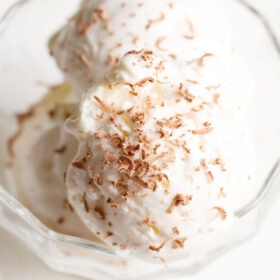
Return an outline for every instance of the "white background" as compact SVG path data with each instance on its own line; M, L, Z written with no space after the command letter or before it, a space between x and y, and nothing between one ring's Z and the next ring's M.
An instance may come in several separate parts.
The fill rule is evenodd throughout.
M279 190L279 199L273 206L261 227L259 233L252 239L232 250L210 264L197 274L193 276L189 276L184 279L192 280L210 280L208 279L223 280L249 279L260 280L264 279L271 280L280 280L280 188ZM81 278L65 275L51 271L31 252L21 243L4 230L0 228L0 280L30 280L35 279L44 280L48 279L57 280L80 280ZM280 34L280 0L250 0L255 6L261 8L271 21L276 31ZM10 0L0 0L0 15L14 1ZM278 152L280 151L280 142ZM279 103L280 105L280 98L278 98Z

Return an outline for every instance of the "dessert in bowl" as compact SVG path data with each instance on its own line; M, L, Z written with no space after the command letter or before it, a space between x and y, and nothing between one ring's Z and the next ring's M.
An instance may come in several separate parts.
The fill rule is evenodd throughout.
M24 232L32 231L36 242L29 244L41 255L40 241L48 240L45 261L53 267L86 276L99 277L114 275L120 277L154 277L169 273L184 273L209 258L220 250L228 247L251 233L257 217L257 210L248 212L258 190L254 181L252 146L246 123L246 112L252 94L251 79L232 47L227 30L219 29L221 19L210 20L217 24L207 33L207 25L190 25L195 19L195 8L191 14L193 18L188 20L183 11L179 13L186 22L186 36L179 28L172 36L183 37L186 47L178 50L171 43L158 36L141 44L142 36L136 42L125 45L128 41L117 34L118 52L113 54L100 44L100 48L106 55L95 55L96 42L80 46L77 39L67 42L74 28L79 36L98 36L101 26L108 28L110 1L98 2L98 7L90 5L94 1L85 1L81 9L91 14L90 20L84 25L76 19L86 20L79 12L50 40L50 48L62 70L66 72L67 83L56 88L26 114L19 117L20 129L10 142L11 163L9 171L14 182L12 192L47 228L43 226L16 201L10 198L16 210L21 209L23 220L13 223ZM152 31L157 25L166 27L165 22L170 18L182 21L178 14L172 16L178 2L174 1L173 6L168 3L161 9L168 9L168 16L157 17L160 11L150 7L146 17L135 21L145 30ZM127 24L134 21L134 14L143 7L137 5L129 8L121 3L119 9L128 15ZM246 230L240 234L241 223L247 223ZM201 44L210 40L208 36L217 38L210 44ZM96 77L94 68L97 63L100 76ZM169 30L159 28L160 34L168 34ZM116 46L109 36L108 47ZM96 240L91 242L74 236ZM117 26L117 16L112 25ZM87 80L80 79L81 72ZM22 225L27 222L30 226L26 228ZM88 90L88 78L92 84ZM197 19L201 13L198 8ZM103 44L107 43L103 35Z

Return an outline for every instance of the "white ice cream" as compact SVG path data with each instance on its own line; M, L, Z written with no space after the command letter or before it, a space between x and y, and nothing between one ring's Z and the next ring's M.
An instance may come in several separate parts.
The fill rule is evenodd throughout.
M66 25L52 37L49 44L51 52L55 58L60 69L64 72L66 79L73 87L79 99L84 91L90 87L92 83L102 79L104 74L127 52L133 49L139 49L146 48L165 55L190 61L206 53L215 53L221 55L228 52L232 47L226 22L223 18L223 13L219 10L215 0L155 0L151 1L145 0L134 1L128 0L84 0L77 14L70 18Z
M91 231L109 245L117 248L140 252L149 252L153 255L166 257L174 255L191 254L207 250L215 236L228 228L232 221L234 211L244 203L252 190L252 159L251 146L243 110L237 105L239 100L234 87L231 86L232 76L229 65L225 66L217 55L203 55L195 61L187 62L164 56L155 55L152 51L130 51L108 73L103 79L87 91L81 103L79 119L68 123L69 128L79 141L78 153L67 170L66 183L68 190L68 198L80 218Z
M76 101L81 100L79 118L68 122L68 130L72 135L66 134L64 123L66 116L77 113L77 104L68 104L69 98L73 100L69 88L66 95L59 90L53 92L38 104L22 123L11 144L13 156L12 169L18 188L18 197L35 215L51 228L60 232L98 240L118 250L129 249L132 253L141 252L160 257L187 255L195 256L215 246L215 238L227 231L234 219L233 212L247 201L253 186L252 147L246 123L246 108L251 92L248 75L232 50L232 44L227 25L214 0L155 0L151 1L113 0L84 0L79 11L49 41L50 50L74 90Z

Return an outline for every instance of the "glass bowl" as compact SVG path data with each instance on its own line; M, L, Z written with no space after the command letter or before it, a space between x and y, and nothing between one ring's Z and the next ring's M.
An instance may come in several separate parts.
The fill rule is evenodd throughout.
M279 121L280 117L278 90L280 90L280 82L278 78L280 70L279 47L276 38L272 36L267 20L260 18L256 10L240 1L233 0L221 1L231 23L238 51L248 67L254 78L256 91L249 114L250 124L253 134L256 153L256 180L255 193L251 200L235 212L235 221L226 237L221 237L209 252L196 258L182 259L166 264L159 260L150 261L139 255L135 256L122 254L97 243L76 237L60 234L50 229L43 224L26 208L16 199L12 185L5 174L8 168L7 139L16 130L15 113L21 112L40 99L45 93L47 88L63 81L63 77L50 56L47 47L48 39L76 8L80 1L72 0L51 1L38 0L32 1L20 1L12 7L5 13L0 22L0 75L1 79L0 88L1 99L0 110L0 150L1 154L0 169L0 225L19 238L31 248L47 265L56 270L95 279L164 279L193 273L226 251L252 236L257 230L264 215L276 197L276 190L280 183L280 164L278 160L279 153L280 133Z

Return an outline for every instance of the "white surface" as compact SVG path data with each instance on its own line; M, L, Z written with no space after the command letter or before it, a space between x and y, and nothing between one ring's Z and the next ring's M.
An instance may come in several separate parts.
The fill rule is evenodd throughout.
M271 209L258 235L244 244L232 250L218 259L203 269L199 274L184 278L191 280L210 280L208 279L223 280L249 279L260 280L264 279L273 280L280 280L280 243L279 239L280 233L280 221L279 217L280 209L280 193L278 201ZM0 228L0 280L30 280L34 279L47 280L79 280L81 278L59 274L50 270L20 242ZM266 15L268 15L273 23L275 30L280 33L280 0L250 0L258 7L264 8ZM15 1L9 0L0 0L0 15L8 5ZM280 77L280 72L273 73ZM280 104L279 98L277 103Z

